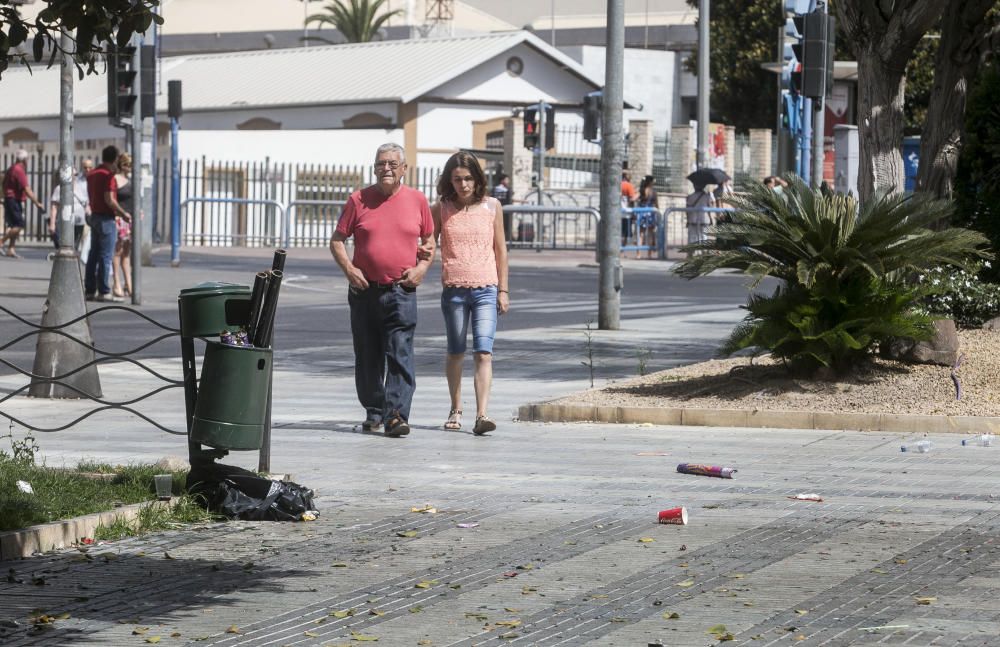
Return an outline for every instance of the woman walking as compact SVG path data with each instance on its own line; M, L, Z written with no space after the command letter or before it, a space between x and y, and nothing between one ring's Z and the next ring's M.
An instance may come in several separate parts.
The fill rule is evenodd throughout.
M450 430L462 428L461 382L470 321L473 341L476 416L473 432L481 436L497 427L487 414L492 378L492 353L498 314L507 313L509 306L508 267L502 208L498 200L486 196L487 182L478 160L472 154L460 152L448 159L437 187L439 200L431 209L441 250L443 290L441 300L447 335L446 373L452 407L443 428Z
M117 297L132 296L131 255L132 250L131 221L116 216L116 225L118 234L112 260L113 274L113 295ZM117 171L114 177L117 187L118 202L125 211L135 216L138 212L134 207L134 187L130 181L132 166L132 156L127 153L121 153L116 161Z

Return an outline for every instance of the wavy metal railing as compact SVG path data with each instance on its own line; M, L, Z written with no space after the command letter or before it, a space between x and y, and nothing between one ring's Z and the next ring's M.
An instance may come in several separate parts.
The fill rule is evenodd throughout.
M47 428L35 426L0 409L0 415L30 430L40 432L55 432L65 430L94 415L107 410L124 410L144 420L155 427L169 434L187 436L186 430L179 431L168 428L131 406L167 390L184 387L184 379L171 379L130 356L171 337L180 336L180 330L165 325L130 307L118 305L97 307L81 316L56 326L46 326L34 323L0 305L0 311L27 326L34 329L0 346L0 353L22 341L45 332L61 335L101 356L62 374L50 377L37 375L18 366L0 356L0 363L29 378L29 383L0 398L0 405L30 389L31 385L38 382L55 384L79 394L82 399L88 399L105 406L96 407L63 426ZM112 352L87 343L62 329L101 313L112 310L122 310L139 317L167 332L146 343L122 352ZM90 367L113 362L127 362L139 367L154 377L167 383L136 398L116 402L93 396L62 380Z

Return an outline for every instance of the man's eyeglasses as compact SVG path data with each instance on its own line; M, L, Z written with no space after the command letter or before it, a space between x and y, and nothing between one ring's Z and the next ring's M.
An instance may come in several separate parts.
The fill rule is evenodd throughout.
M399 168L401 164L397 161L382 160L374 162L374 168L379 168L386 167L392 170L395 170Z

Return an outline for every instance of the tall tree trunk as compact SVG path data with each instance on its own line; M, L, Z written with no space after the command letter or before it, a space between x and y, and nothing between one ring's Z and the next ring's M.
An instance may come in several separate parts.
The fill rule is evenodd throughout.
M941 15L946 3L934 0L838 0L832 5L836 12L839 24L858 61L859 191L861 201L865 202L879 190L902 191L904 176L900 149L902 142L905 65L919 40Z
M858 96L859 166L858 189L862 203L879 191L894 192L902 191L905 175L900 148L905 118L903 110L905 78L902 68L893 68L885 64L875 52L867 51L858 56Z
M964 130L964 120L968 88L977 75L983 54L982 50L994 26L985 16L997 0L957 0L942 17L941 39L935 60L934 83L921 137L920 158L916 189L942 199L950 197Z

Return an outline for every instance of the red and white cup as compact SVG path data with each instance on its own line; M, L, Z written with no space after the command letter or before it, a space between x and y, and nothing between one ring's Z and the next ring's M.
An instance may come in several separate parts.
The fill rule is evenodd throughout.
M688 515L685 507L678 507L674 508L663 510L658 513L658 522L661 524L667 524L686 525L688 522Z

